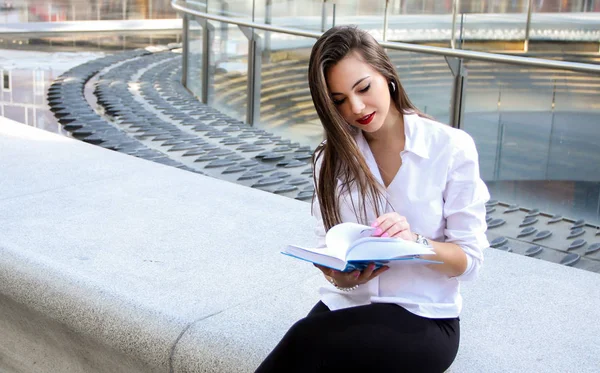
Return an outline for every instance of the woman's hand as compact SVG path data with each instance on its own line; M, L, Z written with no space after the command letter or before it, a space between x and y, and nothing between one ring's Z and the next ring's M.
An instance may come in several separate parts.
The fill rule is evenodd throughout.
M350 272L343 272L315 264L314 265L321 270L326 277L330 277L338 287L349 288L358 285L366 283L389 269L387 266L383 266L376 270L375 269L375 263L370 263L362 272L358 270Z
M410 241L415 241L416 237L414 233L411 232L409 224L404 216L402 216L395 212L391 212L382 215L373 222L371 226L377 229L373 235L376 237L392 237L399 238Z

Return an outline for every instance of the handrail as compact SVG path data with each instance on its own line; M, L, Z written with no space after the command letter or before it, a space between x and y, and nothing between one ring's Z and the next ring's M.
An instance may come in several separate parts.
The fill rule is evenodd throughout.
M379 42L379 44L389 49L437 55L489 62L553 69L596 74L600 74L600 65L583 63L551 60L537 58L516 56L494 53L454 49L441 47L425 46L407 43L397 42ZM176 10L194 16L209 20L217 21L255 29L297 36L313 38L318 38L323 34L320 32L314 32L290 28L245 21L227 17L210 14L191 9L178 4L176 0L171 0L171 6Z

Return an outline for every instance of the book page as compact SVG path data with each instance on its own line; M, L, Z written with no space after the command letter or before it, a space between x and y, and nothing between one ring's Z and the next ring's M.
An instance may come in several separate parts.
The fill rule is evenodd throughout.
M365 225L355 223L351 223L343 223L336 225L329 230L326 235L326 245L329 250L336 253L336 257L344 258L347 250L352 244L354 242L362 238L369 237L374 233L376 229Z
M432 249L421 244L396 238L369 237L365 237L354 242L347 254L346 258L348 261L353 260L391 260L417 256L430 254L434 254Z

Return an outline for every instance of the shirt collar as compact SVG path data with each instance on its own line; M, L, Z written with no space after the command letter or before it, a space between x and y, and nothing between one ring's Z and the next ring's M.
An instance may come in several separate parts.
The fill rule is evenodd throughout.
M417 114L406 114L402 117L404 118L405 142L405 150L423 158L429 159L430 138L427 134L427 126Z
M413 153L422 158L429 159L429 139L426 132L426 126L417 114L405 114L403 117L404 121L405 141L405 145L404 150ZM364 154L370 154L370 149L362 131L358 131L356 138L358 147L362 152ZM374 161L368 158L366 162Z

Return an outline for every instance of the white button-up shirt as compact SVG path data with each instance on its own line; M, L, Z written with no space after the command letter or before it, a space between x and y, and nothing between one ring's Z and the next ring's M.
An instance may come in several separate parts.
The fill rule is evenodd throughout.
M459 291L459 280L471 280L475 278L483 261L482 249L489 247L485 233L487 226L485 220L486 213L485 204L489 199L488 189L480 177L477 151L473 139L465 132L411 113L404 116L405 136L405 149L399 154L403 164L385 192L388 203L381 203L386 208L382 213L395 211L406 218L412 231L436 241L454 243L460 246L467 254L467 270L460 276L450 277L422 264L400 262L392 264L389 270L367 283L350 292L341 292L327 282L320 290L321 300L332 310L379 302L398 304L414 314L431 318L452 318L458 316L462 308L462 298ZM340 214L343 222L356 222L369 225L377 218L374 209L370 209L367 222L358 220L349 198L353 198L356 206L357 191L353 190L340 199ZM375 178L384 185L374 157L361 130L355 137L358 146ZM325 246L325 231L317 197L313 203L313 214L317 220L316 231L320 248ZM318 178L319 163L315 171Z

